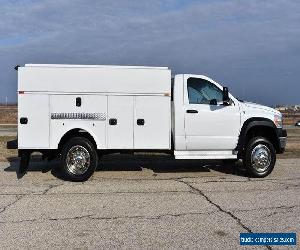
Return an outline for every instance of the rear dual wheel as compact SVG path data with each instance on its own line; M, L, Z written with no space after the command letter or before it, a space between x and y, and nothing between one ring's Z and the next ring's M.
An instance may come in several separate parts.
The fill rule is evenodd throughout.
M96 150L94 146L87 138L83 137L74 137L67 142L64 146L61 153L61 171L64 178L73 181L80 182L88 180L93 174L97 166L98 162L98 158Z

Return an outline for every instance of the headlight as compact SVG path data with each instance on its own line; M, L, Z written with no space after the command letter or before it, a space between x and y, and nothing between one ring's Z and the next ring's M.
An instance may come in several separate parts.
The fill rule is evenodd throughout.
M283 123L282 119L282 115L274 115L274 124L275 124L277 128L282 128Z

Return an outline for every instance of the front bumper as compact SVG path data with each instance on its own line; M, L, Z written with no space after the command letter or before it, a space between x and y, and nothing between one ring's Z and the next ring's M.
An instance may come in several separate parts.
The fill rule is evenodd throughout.
M287 139L287 131L284 129L277 129L277 134L279 145L279 152L277 153L284 153L286 145Z

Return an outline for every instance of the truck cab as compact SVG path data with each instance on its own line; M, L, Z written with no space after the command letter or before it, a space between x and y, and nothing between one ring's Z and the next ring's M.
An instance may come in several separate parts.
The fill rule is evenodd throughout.
M85 65L34 65L30 64L18 68L18 150L20 158L20 172L25 172L28 166L31 153L37 151L49 160L57 158L61 160L61 172L71 181L85 181L92 175L99 161L104 154L142 151L163 152L173 155L175 159L200 159L242 160L252 176L263 177L271 173L275 165L277 153L284 153L287 134L282 127L282 114L274 109L264 106L239 100L232 95L226 87L203 75L181 74L177 75L171 81L171 70L165 67ZM12 148L13 143L8 143L8 148Z
M174 154L176 159L243 159L246 165L250 168L252 175L259 177L265 176L271 172L273 161L275 165L276 153L283 153L286 142L286 132L282 127L282 116L280 112L274 109L264 106L239 100L229 93L227 88L223 87L212 79L202 75L182 74L184 75L176 75L174 81L173 100L174 118L173 122L174 144Z
M187 157L192 157L196 159L205 159L211 156L221 159L226 158L236 158L235 149L238 139L241 126L241 113L239 101L229 94L228 100L223 100L223 87L206 76L198 75L176 75L174 83L174 106L175 120L174 124L175 144L175 153L176 157L183 159Z

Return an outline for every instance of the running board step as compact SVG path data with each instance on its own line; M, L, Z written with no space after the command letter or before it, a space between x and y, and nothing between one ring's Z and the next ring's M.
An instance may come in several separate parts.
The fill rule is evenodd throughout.
M237 159L237 152L230 150L228 151L174 151L175 160L176 159Z

